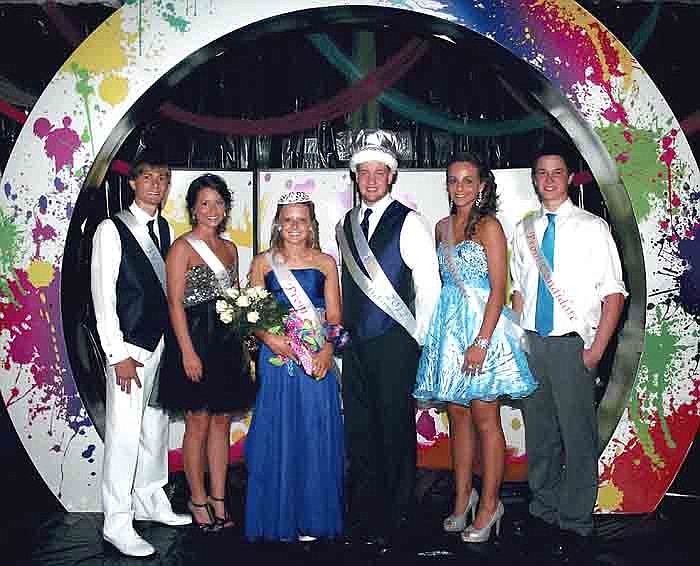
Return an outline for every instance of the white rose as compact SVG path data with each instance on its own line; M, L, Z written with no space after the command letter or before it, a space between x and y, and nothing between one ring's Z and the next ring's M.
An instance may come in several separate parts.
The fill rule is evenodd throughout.
M220 314L227 310L228 304L225 300L217 300L216 305L216 312Z
M233 317L231 311L228 310L223 312L220 315L220 320L225 324L229 324L233 321Z
M250 306L251 302L249 298L249 297L242 295L237 298L235 302L238 307L243 308Z
M257 289L255 287L251 287L251 288L246 289L245 294L248 298L253 299L257 298L258 293Z
M240 294L239 290L235 288L231 287L225 290L225 292L230 298L235 300Z
M258 287L257 292L257 294L258 298L263 299L267 298L269 296L269 292L264 288L262 287Z
M257 311L253 311L248 313L246 318L249 323L253 324L257 323L260 318L260 316L258 312Z

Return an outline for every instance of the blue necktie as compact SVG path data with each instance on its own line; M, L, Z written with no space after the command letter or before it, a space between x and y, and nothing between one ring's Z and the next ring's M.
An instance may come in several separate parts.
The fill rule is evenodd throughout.
M535 324L535 328L538 334L544 336L549 335L553 327L553 298L541 275L539 279L537 297ZM544 233L541 246L542 253L552 270L554 270L554 254L555 232L555 225L556 215L548 213L548 224Z
M369 208L367 208L364 212L363 220L362 221L360 225L363 232L365 236L365 238L369 239L368 233L369 231L369 218L373 211Z

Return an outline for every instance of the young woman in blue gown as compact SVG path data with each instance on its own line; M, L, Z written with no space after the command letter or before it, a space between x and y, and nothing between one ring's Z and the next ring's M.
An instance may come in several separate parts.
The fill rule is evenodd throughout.
M259 381L259 389L245 448L245 456L248 472L245 524L245 537L249 540L295 541L316 538L333 538L342 534L344 448L338 384L333 365L333 343L329 340L313 358L312 375L308 375L298 363L287 337L260 331L255 333L261 344L256 374ZM304 192L286 193L280 200L272 228L271 251L254 257L250 273L249 285L266 287L283 304L292 307L272 267L270 253L283 262L306 293L326 328L340 323L341 303L336 263L332 257L320 251L314 205ZM269 360L277 354L291 360L283 365L273 365Z
M504 472L505 442L501 425L499 399L503 397L521 398L533 392L537 387L519 343L520 329L514 325L512 311L504 306L507 269L507 250L505 233L495 215L497 208L496 184L493 174L475 154L460 154L450 163L447 170L447 188L451 204L451 214L436 224L436 239L439 244L438 255L443 286L438 304L433 315L419 364L414 397L424 401L447 401L456 490L453 511L442 523L446 532L461 532L464 542L481 542L488 539L495 523L497 533L504 510L498 496ZM472 464L475 444L474 431L479 435L483 475L481 498L472 487ZM467 517L471 511L472 523L467 528Z

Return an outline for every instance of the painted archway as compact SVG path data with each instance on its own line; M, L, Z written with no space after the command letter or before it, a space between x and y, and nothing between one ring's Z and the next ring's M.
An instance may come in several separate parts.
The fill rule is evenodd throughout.
M0 369L0 390L21 440L44 480L68 511L100 510L99 484L103 444L80 398L67 355L60 309L61 272L64 246L73 207L87 180L97 178L111 155L115 130L123 129L128 112L155 84L194 54L235 30L300 10L365 7L423 14L448 26L467 28L491 39L537 70L548 87L538 92L541 102L565 127L592 168L616 226L639 226L623 240L623 254L632 282L634 324L622 332L629 347L621 362L628 375L629 388L612 382L606 397L613 398L611 436L599 459L599 512L647 512L657 505L682 464L697 429L700 380L698 373L698 253L695 238L700 237L698 167L676 120L661 94L634 58L604 26L572 0L367 0L363 1L285 0L252 3L167 1L128 0L71 55L40 97L17 141L3 177L0 211L0 325L3 363ZM639 261L627 261L638 252Z

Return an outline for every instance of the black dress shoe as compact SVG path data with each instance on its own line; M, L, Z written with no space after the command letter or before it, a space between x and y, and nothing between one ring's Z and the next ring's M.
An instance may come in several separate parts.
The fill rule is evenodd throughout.
M551 549L551 554L563 563L574 564L587 564L592 545L592 537L583 535L569 530L561 529L553 542Z
M525 541L545 539L549 539L558 532L558 527L534 515L528 515L526 518L513 521L512 527L513 529L513 535Z

